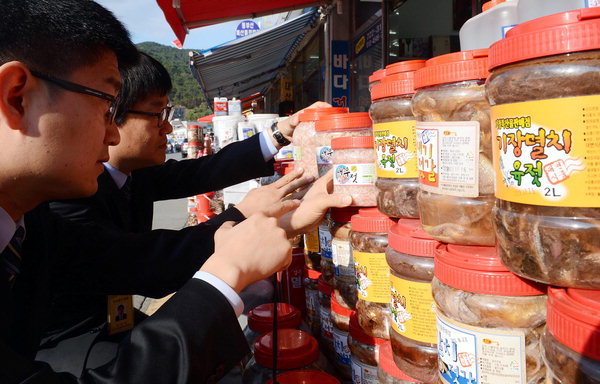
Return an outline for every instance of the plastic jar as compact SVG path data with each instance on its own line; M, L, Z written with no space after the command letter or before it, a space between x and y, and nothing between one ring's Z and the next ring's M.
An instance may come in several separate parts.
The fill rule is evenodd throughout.
M411 103L414 92L414 71L424 66L425 60L413 60L396 63L387 67L386 72L388 76L384 77L378 85L374 87L371 93L372 102L369 111L373 124L373 134L375 143L376 169L377 176L376 185L378 190L377 199L377 205L380 211L392 217L418 218L417 193L419 189L416 150L416 122L411 109Z
M518 11L517 13L518 0L491 0L482 4L482 12L467 20L459 30L460 45L461 51L488 48L495 42L505 37L506 33L513 27L518 24ZM553 2L545 0L549 3Z
M274 310L274 303L267 303L258 306L252 309L248 313L248 322L247 326L244 330L244 334L250 346L253 346L254 341L261 335L273 330ZM278 303L277 309L278 329L289 328L297 329L300 325L302 317L300 311L292 305L285 303Z
M351 222L352 230L349 235L355 264L357 291L357 313L358 321L364 332L370 336L385 339L389 339L390 297L390 272L386 261L385 250L388 244L388 238L387 233L390 227L395 224L395 221L383 214L376 208L364 208L359 210L358 214L353 216Z
M329 213L327 213L324 218L318 226L319 240L321 259L320 261L322 277L327 284L333 285L334 271L334 266L332 256L332 238L329 229L329 221L330 223Z
M543 357L547 368L547 379L546 383L559 384L575 383L580 384L600 384L600 291L573 289L548 288L548 307L546 332L542 340Z
M355 312L341 306L336 300L333 295L331 298L331 318L333 326L332 330L333 336L335 356L333 363L337 370L344 379L351 379L352 375L351 358L351 354L348 345L348 339L350 316Z
M278 334L277 373L291 370L308 369L322 370L325 366L325 362L319 351L319 346L317 340L307 333L299 330L291 329L279 329ZM256 340L254 344L254 356L249 363L244 372L242 380L243 384L263 384L272 376L273 362L273 333L270 332L263 335Z
M383 69L379 69L374 72L370 75L368 79L369 81L369 91L371 92L374 86L379 84L381 80L385 75L387 70Z
M377 373L377 369L379 362L379 346L386 341L383 339L372 337L363 332L358 322L358 315L354 313L350 316L348 343L351 352L352 370L352 375L353 383L358 384L378 384Z
M348 207L344 208L332 208L330 212L330 219L329 227L332 238L332 253L335 273L334 278L334 295L338 303L342 306L348 309L355 310L357 298L356 287L356 278L353 258L350 243L350 236L351 226L350 221L352 216L358 213L358 208L354 207Z
M415 84L416 92L413 99L413 109L417 122L417 149L420 189L418 200L420 215L424 229L434 238L443 242L468 245L495 245L495 239L491 215L494 199L494 173L492 163L492 144L488 101L485 96L484 82L487 76L487 50L475 50L447 54L427 60L426 66L415 73Z
M310 175L317 178L318 176L315 154L315 122L324 116L330 114L347 113L349 108L332 107L327 108L308 108L301 111L298 116L299 122L294 130L292 140L294 151L293 155L295 164L304 169L304 176Z
M416 383L418 382L408 376L396 366L390 342L384 342L379 347L379 366L377 376L380 384L403 384Z
M434 276L434 257L436 250L440 243L429 236L423 229L419 220L411 219L401 219L398 223L390 228L388 235L389 245L386 251L386 259L390 269L390 281L391 299L390 303L391 319L390 339L396 365L403 371L409 373L411 377L424 382L431 383L437 378L438 366L437 358L438 354L437 343L435 304L432 294L431 282Z
M304 244L305 263L307 268L315 270L320 271L321 265L321 259L319 238L319 234L318 229L314 230L314 231L304 234Z
M343 137L331 139L331 147L335 153L333 158L334 164L333 187L334 193L344 193L352 196L352 206L363 206L367 207L376 205L377 190L375 186L376 173L374 159L373 136L361 136L357 137Z
M504 267L494 248L453 245L441 245L435 257L435 277L432 282L433 296L437 306L437 318L439 375L444 383L454 383L458 376L476 383L486 383L503 384L509 382L533 384L543 382L545 371L539 344L546 320L546 286L520 278Z
M491 75L488 81L487 90L492 109L494 148L494 164L496 171L496 204L493 215L500 254L504 263L514 272L527 278L553 285L584 288L600 289L600 225L600 199L598 158L600 86L600 40L597 31L600 26L600 8L588 8L545 17L522 24L510 31L506 39L494 45L490 52Z
M320 306L318 286L318 281L321 275L321 272L306 268L305 271L305 277L304 281L306 302L305 320L311 332L311 334L318 337L321 329L320 322Z
M296 247L292 248L292 260L289 266L284 270L280 272L281 290L283 294L282 301L291 304L301 311L305 311L306 299L304 285L304 271L305 267L304 252L301 241L302 241L302 236L298 236L300 239L300 248Z
M331 140L336 137L353 136L372 136L371 120L367 112L356 112L354 113L347 113L327 115L317 121L315 127L316 131L315 142L316 146L315 148L316 160L319 176L325 175L333 166L333 151L331 147Z
M518 3L517 10L518 22L522 23L545 16L567 11L581 9L581 8L592 7L600 5L599 0L562 0L558 1L538 0L519 0Z
M333 345L333 325L331 317L331 295L333 291L332 286L328 284L323 280L323 276L321 276L318 281L319 299L319 311L321 331L320 334L320 341L324 354L332 361L335 357L335 353Z
M340 384L340 381L334 377L324 372L315 370L296 370L298 371L285 372L276 376L278 384L310 384L314 383L325 384ZM269 379L266 384L273 384L273 379Z

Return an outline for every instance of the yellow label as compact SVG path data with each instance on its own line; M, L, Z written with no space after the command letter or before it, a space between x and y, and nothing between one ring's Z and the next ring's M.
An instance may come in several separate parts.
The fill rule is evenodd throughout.
M436 344L437 342L435 304L432 295L432 291L431 284L409 281L390 275L390 289L391 293L390 306L393 329L398 333L410 339L425 343Z
M133 328L134 322L133 301L131 295L110 295L108 298L108 333L110 335L125 331Z
M314 252L316 253L320 252L319 235L318 229L316 230L305 234L305 249L310 252Z
M494 168L496 172L496 198L518 203L549 206L584 207L600 207L600 95L594 95L506 104L492 107L492 123L494 146Z
M377 177L388 178L418 178L418 172L416 150L416 120L403 121L380 123L374 124L373 131L375 146L377 173Z
M389 303L390 299L389 276L390 276L389 267L386 261L385 253L369 253L353 251L357 288L357 294L358 298L366 301L382 303Z

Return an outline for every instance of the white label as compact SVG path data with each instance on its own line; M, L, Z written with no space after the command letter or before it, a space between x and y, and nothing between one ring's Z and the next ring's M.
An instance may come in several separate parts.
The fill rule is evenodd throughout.
M516 26L518 24L514 24L512 25L502 26L501 31L502 34L502 38L505 38L507 32Z
M331 252L332 250L332 259L334 264L335 276L355 276L354 261L352 255L351 247L349 241L341 241L334 238L332 241Z
M362 163L358 164L339 164L335 166L334 175L334 185L342 185L346 186L350 185L355 186L367 186L375 184L376 176L376 167L374 163Z
M313 289L305 289L306 301L306 308L308 316L317 317L319 316L319 308L320 304L318 295L318 291Z
M351 365L351 352L349 348L347 340L348 338L348 333L340 330L333 326L333 340L334 348L336 355L336 360L341 364L349 366Z
M507 331L490 328L482 328L469 326L455 322L437 312L438 345L439 373L444 383L451 384L457 383L482 384L526 384L525 335L525 331Z
M332 160L333 156L333 151L330 146L322 146L316 148L316 157L317 165L320 165L333 164Z
M318 230L319 232L319 240L321 252L321 257L331 260L332 258L332 238L331 234L327 225L320 225Z
M333 341L333 324L331 318L331 314L330 309L321 306L320 309L321 328L321 332L322 336L328 339Z
M364 364L352 358L352 379L354 384L380 384L377 376L377 367L372 366Z
M587 8L592 7L596 7L600 6L600 0L586 0L585 3L585 5Z
M417 122L417 155L419 174L420 189L430 192L452 196L479 197L478 181L479 175L479 121L465 121L463 122Z

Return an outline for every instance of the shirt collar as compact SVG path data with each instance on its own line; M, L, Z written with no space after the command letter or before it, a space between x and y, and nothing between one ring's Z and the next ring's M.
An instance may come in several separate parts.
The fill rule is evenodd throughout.
M15 233L18 225L19 226L25 227L23 217L20 218L15 222L5 210L0 206L0 253L4 250L9 243Z
M121 189L127 180L127 178L131 175L128 175L124 173L118 169L114 167L107 162L103 163L103 164L106 169L112 178L119 189Z

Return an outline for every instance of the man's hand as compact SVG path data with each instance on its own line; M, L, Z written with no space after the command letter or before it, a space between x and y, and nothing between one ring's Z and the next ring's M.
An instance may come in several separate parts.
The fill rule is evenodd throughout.
M288 140L292 141L292 138L294 130L299 123L299 115L304 109L297 112L293 115L288 118L277 123L277 128ZM328 103L320 101L314 103L305 109L314 108L326 108L333 107ZM271 138L276 148L280 149L281 147L272 136Z
M290 238L300 234L309 232L318 226L329 208L342 208L348 206L352 203L352 199L350 195L344 194L332 194L333 184L333 170L330 170L327 174L317 180L305 195L301 204L296 210L288 212L280 218L279 223L281 227L285 230Z
M291 262L291 246L284 230L278 227L276 218L257 213L235 226L233 222L225 222L215 234L215 253L202 265L201 270L210 273L224 281L238 293L250 284L268 277L277 272L287 268Z
M249 217L253 214L259 212L271 217L275 216L279 217L282 209L286 212L299 206L299 201L295 200L296 195L292 195L292 199L283 199L289 194L310 184L315 179L311 176L302 177L304 170L300 168L274 182L274 183L251 190L236 207L245 217Z

